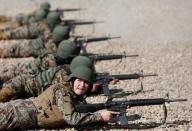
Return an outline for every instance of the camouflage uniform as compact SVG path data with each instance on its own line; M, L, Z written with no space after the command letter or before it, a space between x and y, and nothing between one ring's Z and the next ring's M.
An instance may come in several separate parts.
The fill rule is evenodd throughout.
M0 103L0 130L6 130L15 129L15 128L19 130L19 128L35 127L36 125L36 120L37 110L34 106L33 102L30 100L14 100L16 101L12 101L5 103Z
M46 54L42 56L40 56L32 61L29 61L29 62L13 64L8 66L4 66L4 68L0 68L0 81L4 82L9 80L17 76L18 75L24 74L28 75L31 74L35 74L48 69L51 67L55 67L57 66L56 59L54 55L55 54Z
M20 75L3 84L2 87L1 92L0 90L1 97L0 101L6 101L11 99L15 99L27 97L36 96L40 95L48 86L55 83L58 83L69 80L68 79L69 71L69 67L67 66L57 66L59 67L54 67L40 73L36 75ZM10 95L6 97L7 96L3 97L5 93L4 92L7 88L12 91Z
M0 130L16 129L33 128L38 128L36 127L45 128L58 128L67 125L67 124L72 125L80 125L87 124L100 121L102 120L102 118L99 112L89 113L82 113L76 112L74 105L79 104L83 101L83 99L79 100L80 96L78 96L72 91L72 87L67 83L58 83L60 84L55 84L51 86L44 92L39 96L35 98L33 98L26 100L18 100L0 104ZM12 112L14 113L9 113Z
M51 35L51 31L46 21L41 21L43 22L37 22L27 25L22 26L12 30L8 30L2 31L0 33L0 38L1 40L5 39L3 40L14 39L27 39L36 38L40 36L44 36L46 37Z
M0 46L0 57L3 58L14 58L29 57L33 56L36 57L45 53L55 53L57 49L57 46L51 37L52 36L50 36L46 38L44 37L40 37L36 39L27 40L27 39L22 40L18 40L6 41L2 44Z

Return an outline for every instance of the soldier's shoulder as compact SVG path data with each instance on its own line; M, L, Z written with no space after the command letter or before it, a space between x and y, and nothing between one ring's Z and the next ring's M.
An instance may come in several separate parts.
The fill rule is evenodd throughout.
M69 93L73 90L71 90L71 84L70 86L69 82L60 82L62 83L57 83L53 85L55 86L57 90L61 90Z
M70 74L70 69L68 65L61 65L56 67L58 68L58 69L66 73L67 75Z

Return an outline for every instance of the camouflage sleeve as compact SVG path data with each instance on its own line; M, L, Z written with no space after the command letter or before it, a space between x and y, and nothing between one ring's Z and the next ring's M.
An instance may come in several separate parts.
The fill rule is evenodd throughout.
M50 31L45 23L37 22L35 23L34 23L27 25L22 26L15 29L14 30L10 30L6 31L7 40L8 39L24 39L35 38L41 35L44 35L44 33L49 32L50 32Z
M29 75L21 74L23 75L19 75L10 80L3 84L2 88L8 88L12 90L13 92L13 99L15 99L19 97L20 98L21 96L21 98L27 95L28 97L35 96L36 92L37 88L36 90L37 84L35 79L35 75Z
M82 113L76 112L74 108L74 104L72 99L69 94L62 92L64 91L58 90L55 92L56 98L56 103L63 115L64 120L70 125L80 125L87 124L100 121L102 120L101 116L98 112L92 113Z
M56 67L57 66L55 58L52 54L45 54L47 55L37 57L34 61L29 64L29 67L30 73L35 74L48 69L52 67Z
M2 46L1 45L2 54L1 52L1 57L6 58L13 58L28 57L33 56L33 50L35 50L34 47L36 47L37 44L38 44L38 47L42 46L40 45L39 44L39 43L35 44L37 43L33 43L34 40L24 39L20 39L22 40L14 40L13 42L13 40L8 43L8 42ZM39 52L41 51L39 50L41 49L37 48Z
M4 82L5 82L19 75L24 74L29 74L28 69L28 67L27 69L29 63L26 62L30 62L28 61L25 62L27 63L16 63L8 65L7 65L2 68L0 68L0 80Z

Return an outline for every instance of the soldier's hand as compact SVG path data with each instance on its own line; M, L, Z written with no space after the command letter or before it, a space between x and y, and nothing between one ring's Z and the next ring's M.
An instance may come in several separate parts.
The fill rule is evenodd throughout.
M114 77L113 77L111 81L110 80L110 84L114 85L115 84L120 81L118 80L120 79L118 79Z
M98 113L100 113L103 121L108 121L112 120L115 116L119 114L119 112L110 111L106 110L102 110Z
M93 87L91 91L92 92L96 92L100 89L98 88L101 88L101 85L99 83L95 83L94 82Z

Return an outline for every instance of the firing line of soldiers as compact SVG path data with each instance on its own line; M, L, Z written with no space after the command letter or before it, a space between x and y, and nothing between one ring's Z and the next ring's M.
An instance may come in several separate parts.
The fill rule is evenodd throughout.
M134 106L159 105L165 105L166 102L186 101L186 99L178 99L172 100L160 98L152 99L138 99L126 101L114 101L115 95L111 94L108 85L111 81L115 82L119 80L136 79L148 76L156 76L156 74L145 75L136 73L132 74L111 75L107 73L99 73L95 71L94 65L94 61L118 59L125 57L134 57L139 55L134 55L116 54L110 55L87 53L84 43L96 42L120 37L99 37L87 38L80 36L71 35L72 28L77 25L93 24L97 22L93 21L63 20L61 18L61 14L66 11L77 11L81 9L63 9L51 10L51 5L47 2L43 2L36 11L29 15L25 15L15 18L0 16L0 23L1 27L0 32L0 58L11 58L34 57L34 59L24 63L17 62L0 70L0 81L1 85L0 94L0 130L21 129L48 128L63 128L67 125L78 126L98 122L114 122L119 125L124 126L128 126L128 120L126 114L126 108ZM94 93L107 95L108 99L106 103L88 104L85 102L86 97ZM132 92L132 94L142 91L142 87L140 91ZM164 108L165 112L165 121L166 119L166 108ZM120 94L121 98L124 95Z

